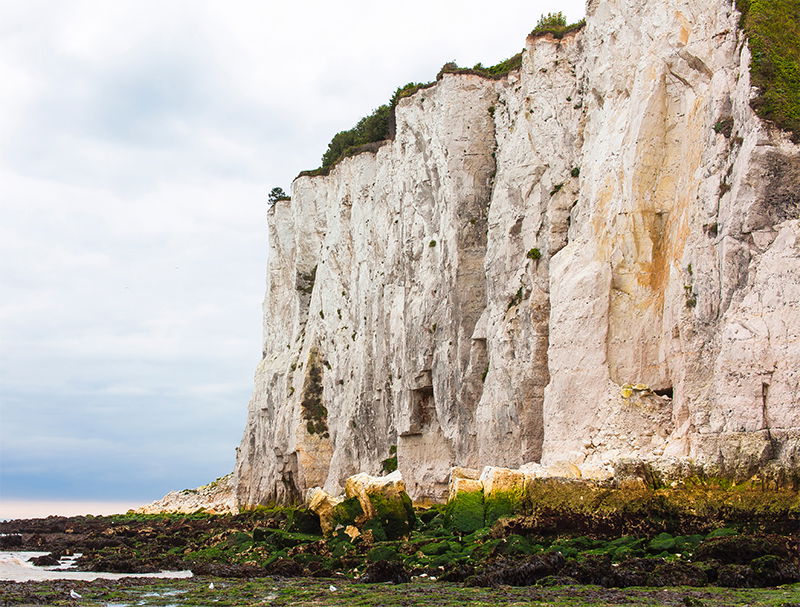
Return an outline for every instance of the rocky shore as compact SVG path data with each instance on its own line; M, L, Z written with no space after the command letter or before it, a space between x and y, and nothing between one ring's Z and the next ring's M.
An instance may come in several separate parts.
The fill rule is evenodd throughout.
M375 478L360 474L348 480L346 494L336 498L318 490L310 495L310 507L257 507L239 514L133 514L104 517L57 517L0 522L0 549L49 551L52 557L81 552L75 566L80 570L134 573L188 569L200 578L190 581L159 582L190 588L222 579L232 590L277 584L294 592L299 588L291 579L302 578L313 587L362 588L364 584L388 583L430 588L449 596L480 588L503 589L496 596L499 605L506 595L520 601L522 596L508 587L536 587L541 598L566 586L595 596L604 605L610 589L669 588L675 598L658 604L711 605L716 602L685 603L679 601L727 597L721 604L759 604L759 599L738 603L719 588L772 588L786 601L765 603L777 605L800 602L800 500L796 491L759 486L753 482L734 485L718 479L689 479L679 487L655 487L642 482L613 485L563 479L529 479L514 485L515 471L494 468L489 487L484 473L481 490L454 491L448 504L413 508L398 474ZM33 601L31 593L44 595L67 584L1 584L2 604L59 604ZM454 472L454 485L476 488L457 480L469 472ZM120 583L96 582L105 593Z

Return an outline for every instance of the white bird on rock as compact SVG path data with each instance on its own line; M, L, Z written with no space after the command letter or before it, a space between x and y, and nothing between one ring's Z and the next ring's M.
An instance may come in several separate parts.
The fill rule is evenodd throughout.
M74 590L70 590L70 597L73 599L78 599L82 598L82 595L81 595Z
M215 588L213 581L212 583L210 583L208 587L210 591L211 590L214 590Z

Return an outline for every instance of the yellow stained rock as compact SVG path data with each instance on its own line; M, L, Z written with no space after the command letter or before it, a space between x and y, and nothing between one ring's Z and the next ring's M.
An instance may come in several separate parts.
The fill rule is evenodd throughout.
M309 489L306 495L306 499L307 507L318 515L320 519L320 525L324 534L327 534L334 529L332 521L334 507L343 501L343 498L332 496L319 487L314 487Z

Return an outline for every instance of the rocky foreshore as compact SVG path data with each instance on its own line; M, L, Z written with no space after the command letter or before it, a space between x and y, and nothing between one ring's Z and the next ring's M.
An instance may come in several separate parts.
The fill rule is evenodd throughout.
M734 485L722 479L693 478L671 487L639 479L614 484L576 479L541 478L515 470L487 468L474 478L476 471L453 469L450 502L425 508L412 507L399 473L377 478L362 474L348 479L344 496L330 496L319 490L309 492L309 507L259 507L237 514L130 514L106 517L57 517L0 522L0 549L48 551L55 557L68 553L83 553L75 565L84 571L147 572L188 568L196 575L232 579L324 578L355 584L386 582L405 584L440 582L451 588L530 586L547 588L555 586L617 588L640 587L778 587L800 601L800 499L794 490L763 487L756 480ZM15 591L5 595L6 604L14 604Z

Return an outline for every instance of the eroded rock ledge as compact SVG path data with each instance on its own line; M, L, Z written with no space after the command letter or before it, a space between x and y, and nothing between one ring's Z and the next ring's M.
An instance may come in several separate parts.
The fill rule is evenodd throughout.
M747 478L766 469L796 476L800 444L800 150L787 136L756 117L750 107L749 53L733 3L726 0L590 0L585 28L557 40L546 36L527 39L520 69L499 80L446 72L436 84L398 102L396 137L375 150L342 160L328 175L296 179L291 200L278 202L269 212L270 252L264 322L264 347L235 471L236 504L299 501L309 486L339 494L345 479L358 472L378 473L393 448L409 494L416 501L445 499L452 465L508 467L565 462L590 476L608 475L621 460L679 458L712 473Z

